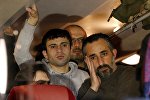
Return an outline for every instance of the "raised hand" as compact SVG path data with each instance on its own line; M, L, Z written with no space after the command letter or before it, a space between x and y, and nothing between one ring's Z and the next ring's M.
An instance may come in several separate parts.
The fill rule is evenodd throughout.
M96 92L97 92L100 86L101 82L100 78L96 75L95 69L94 65L92 61L90 61L89 57L86 56L85 59L85 61L88 67L90 73L91 83L91 87L90 88L94 90Z
M26 8L26 9L28 13L29 18L28 19L28 23L34 26L36 25L39 19L39 16L37 8L35 4L34 4L30 7Z
M13 33L13 28L9 26L7 28L6 26L3 30L4 34L11 36L15 35Z

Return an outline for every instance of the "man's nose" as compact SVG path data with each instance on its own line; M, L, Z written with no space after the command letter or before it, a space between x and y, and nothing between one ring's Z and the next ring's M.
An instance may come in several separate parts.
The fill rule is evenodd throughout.
M62 51L62 47L61 46L57 46L57 52L61 52Z
M104 63L104 62L102 57L98 57L98 63L99 65L103 65Z
M79 47L80 46L80 42L77 40L76 39L73 43L75 47Z

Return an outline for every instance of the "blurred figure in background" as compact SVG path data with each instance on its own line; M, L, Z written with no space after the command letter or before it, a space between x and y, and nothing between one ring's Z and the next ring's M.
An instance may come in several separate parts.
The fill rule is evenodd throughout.
M50 84L50 74L49 74L45 65L39 62L36 62L35 65L34 63L32 67L30 62L30 64L28 63L24 63L20 65L22 68L16 76L15 81L17 86L20 85L36 84Z
M82 52L82 44L83 40L87 37L86 32L81 26L77 25L68 25L68 26L64 28L68 31L69 31L70 34L72 39L71 54L71 60L76 62L78 65L79 69L86 70L87 72L87 68L84 62L84 58Z
M14 34L14 29L10 26L6 27L3 29L4 34L4 38L6 42L7 54L8 68L8 73L7 84L8 82L7 87L6 93L7 95L12 87L13 87L16 74L19 72L19 68L14 58L14 54L13 56L16 40L16 36Z
M146 35L141 44L140 55L140 60L138 65L137 66L137 78L140 80L141 84L141 91L142 95L140 95L144 98L146 99L144 100L149 100L150 98L150 33L147 35Z

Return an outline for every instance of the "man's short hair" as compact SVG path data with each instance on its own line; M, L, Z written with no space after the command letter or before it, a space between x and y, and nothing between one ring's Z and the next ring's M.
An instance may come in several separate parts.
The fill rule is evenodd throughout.
M52 29L47 32L44 36L42 40L42 49L45 50L46 50L46 46L47 40L50 40L55 39L60 37L65 38L67 38L69 40L70 44L71 47L72 43L72 40L70 35L68 31L63 29L59 29L55 28L57 29Z
M71 28L78 28L82 30L84 33L85 31L85 39L87 36L86 31L80 26L76 24L72 24L67 26L64 28L64 29L68 31L70 31Z
M86 38L83 42L82 50L84 55L86 55L85 52L84 47L85 49L85 46L89 43L91 43L100 39L104 39L107 43L110 49L111 50L115 49L114 48L111 41L109 36L103 33L97 33L95 34L94 34ZM99 45L100 45L100 44L99 43Z

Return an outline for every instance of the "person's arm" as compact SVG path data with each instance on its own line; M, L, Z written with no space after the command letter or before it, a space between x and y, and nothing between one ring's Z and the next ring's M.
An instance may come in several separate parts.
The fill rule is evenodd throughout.
M9 27L6 27L3 29L5 42L6 42L7 52L8 56L13 56L14 48L16 40L14 35L13 32L13 28L11 26L7 26Z
M38 15L37 10L35 5L33 5L32 8L27 8L26 10L28 11L29 17L26 21L24 26L22 30L21 31L16 44L14 52L15 59L18 65L19 65L31 59L33 59L33 58L29 51L30 47L31 44L33 39L34 33L36 26L36 25L38 21Z
M96 97L100 97L99 93L95 92L94 90L90 88L91 84L90 83L90 79L88 79L86 80L85 81L80 88L78 92L78 96L77 97L78 100L95 100L100 99Z
M29 25L26 21L25 24L22 30L21 31L17 41L16 44L14 52L14 56L17 63L19 65L23 63L28 60L33 59L33 58L30 53L29 51L31 43L32 43L33 38L33 34L35 30L35 26L33 26Z

